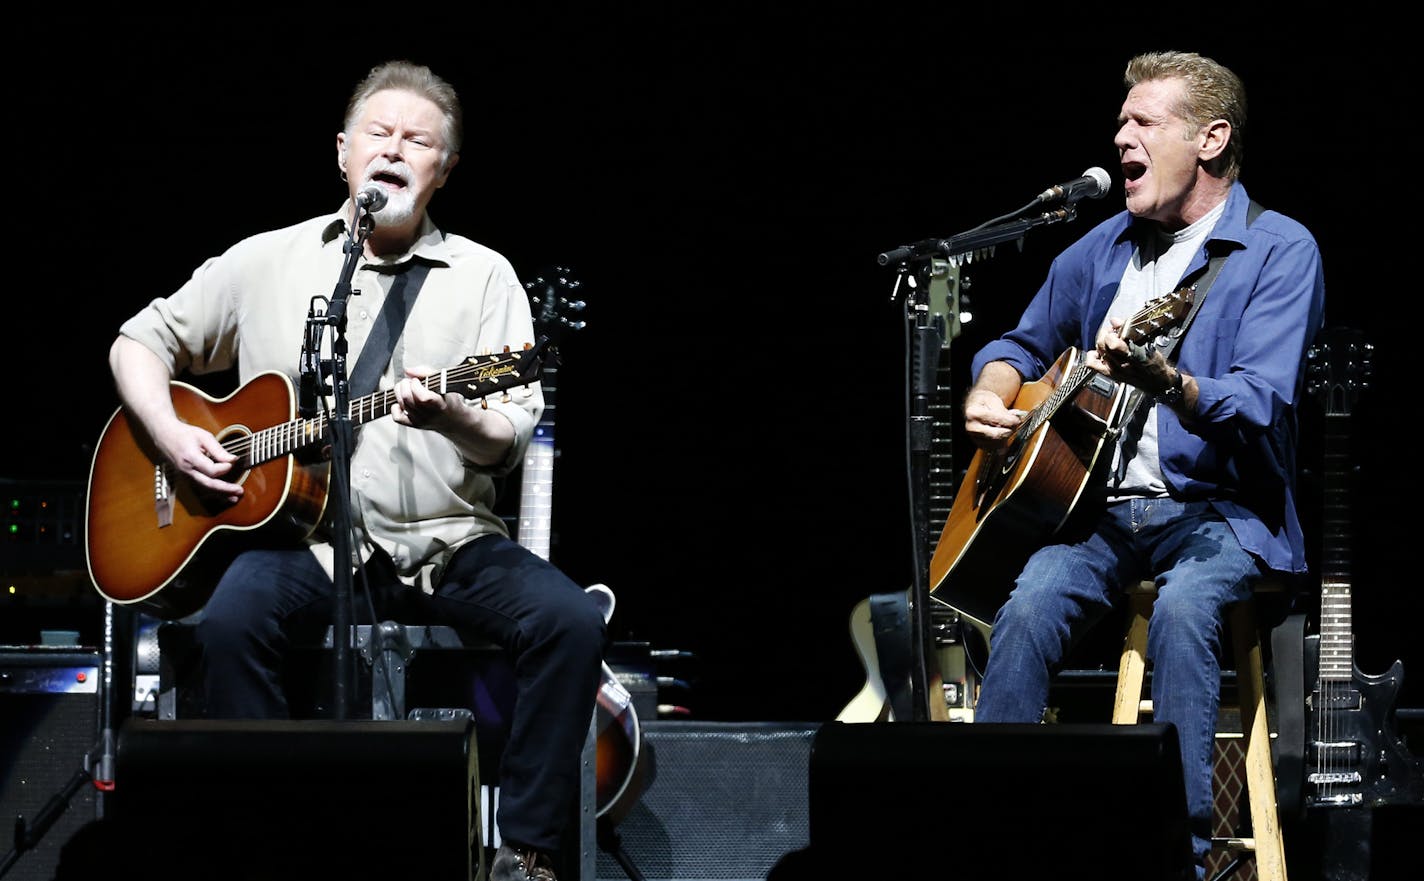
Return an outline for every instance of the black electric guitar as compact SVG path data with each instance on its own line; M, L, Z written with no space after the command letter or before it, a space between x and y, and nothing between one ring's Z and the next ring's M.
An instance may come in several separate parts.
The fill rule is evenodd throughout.
M1410 754L1396 734L1395 701L1403 679L1403 664L1398 660L1382 675L1366 675L1355 666L1351 600L1350 417L1359 393L1367 384L1371 346L1359 331L1346 328L1327 328L1309 354L1307 383L1324 411L1323 544L1318 635L1305 637L1304 664L1306 683L1314 682L1306 698L1306 737L1303 797L1306 810L1424 803L1424 762Z
M595 758L597 820L618 824L640 797L653 778L652 754L645 741L631 695L605 662L597 695ZM554 442L558 359L547 359L540 384L545 406L522 463L517 532L519 543L542 558L549 559L551 544L553 470L557 452ZM546 267L526 282L536 333L557 345L569 334L586 326L579 317L586 305L581 296L581 283L567 267ZM585 588L601 609L606 622L612 617L615 603L614 593L606 585L598 584Z

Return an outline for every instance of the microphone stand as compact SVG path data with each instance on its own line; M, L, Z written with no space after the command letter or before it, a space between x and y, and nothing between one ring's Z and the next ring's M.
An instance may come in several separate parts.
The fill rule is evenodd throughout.
M914 722L938 717L931 710L931 678L938 684L939 676L930 677L929 666L932 617L930 610L930 492L932 433L931 400L936 388L935 373L946 333L942 316L933 316L927 301L935 257L957 262L967 260L999 243L1020 239L1029 228L1076 218L1076 206L1070 202L1063 207L999 223L991 222L948 238L928 239L881 253L877 258L879 265L898 264L897 289L913 265L906 302L910 352L907 423L914 576L908 603L912 660L911 689Z
M907 320L910 324L910 367L909 404L907 411L911 498L912 545L914 576L908 596L908 609L911 628L911 690L914 721L927 721L935 716L930 709L932 679L937 682L939 677L929 675L929 629L931 618L928 609L930 594L928 581L930 530L930 496L928 490L931 468L932 428L931 403L935 388L935 373L944 338L943 318L931 315L928 299L932 260L919 260L906 299Z
M349 718L350 684L354 678L351 617L352 575L350 492L349 488L350 460L354 446L354 430L350 417L350 393L347 369L346 311L349 297L360 292L352 290L351 280L375 220L358 201L355 207L357 221L348 231L348 237L343 246L345 258L325 316L325 324L333 328L332 355L329 365L333 406L328 425L328 439L330 451L330 499L334 499L331 527L333 552L334 609L333 616L333 719L342 720ZM304 349L304 366L309 361ZM309 324L308 344L312 335Z

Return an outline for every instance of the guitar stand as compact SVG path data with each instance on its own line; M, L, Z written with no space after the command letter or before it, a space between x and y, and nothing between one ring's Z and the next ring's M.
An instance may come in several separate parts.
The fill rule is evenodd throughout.
M597 843L599 848L612 856L617 862L631 881L645 881L644 877L634 864L622 846L621 837L617 831L615 824L599 820L597 824Z

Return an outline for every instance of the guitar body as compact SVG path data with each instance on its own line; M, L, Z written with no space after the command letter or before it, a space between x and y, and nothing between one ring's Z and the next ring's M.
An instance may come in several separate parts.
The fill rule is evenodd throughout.
M285 455L238 472L233 479L244 486L244 494L235 505L199 495L185 482L172 482L150 443L120 408L110 419L97 443L91 469L86 514L86 549L90 574L101 596L119 604L136 603L166 618L181 617L202 608L215 585L206 575L220 558L235 552L235 537L266 529L301 539L319 523L325 505L328 467L325 463L303 465ZM170 389L175 410L182 420L206 429L226 443L291 419L295 412L293 387L285 374L263 373L229 396L218 400L183 382L173 382Z
M850 628L852 643L864 669L866 677L865 685L842 709L835 719L840 722L857 723L894 721L894 717L887 689L882 675L875 641L871 610L871 601L868 597L859 601L852 610L850 617Z
M1306 762L1308 769L1305 804L1307 809L1365 807L1370 808L1406 804L1424 804L1424 770L1419 759L1411 754L1396 734L1395 708L1404 673L1402 661L1397 660L1383 674L1369 675L1352 666L1353 674L1349 682L1319 682L1306 700L1312 723L1307 735ZM1304 658L1307 678L1315 682L1319 676L1320 636L1314 635L1305 638Z
M1040 380L1022 385L1013 408L1032 412L1051 405L1051 396L1067 391L1061 406L1038 426L1027 421L1006 447L995 451L979 449L974 453L933 554L930 567L931 593L986 630L1011 589L1013 580L1033 551L1065 522L1100 463L1112 423L1123 399L1123 387L1081 366L1082 354L1073 347L1063 353ZM1063 386L1070 379L1077 388Z
M622 821L651 783L654 775L652 752L644 738L641 726L630 695L605 663L601 684L597 696L595 760L597 818L615 825Z

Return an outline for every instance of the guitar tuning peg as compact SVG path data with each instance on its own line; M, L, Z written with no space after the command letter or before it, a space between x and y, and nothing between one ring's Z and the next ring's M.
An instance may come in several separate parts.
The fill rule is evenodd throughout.
M505 345L502 349L502 353L506 354L510 353L511 350L509 345Z
M480 398L480 405L481 409L486 410L488 409L488 400L484 398Z
M506 392L507 393L502 394L500 399L501 403L510 403L512 399L510 395Z

